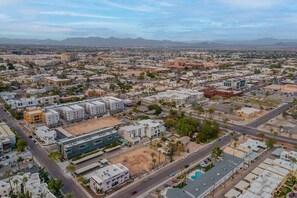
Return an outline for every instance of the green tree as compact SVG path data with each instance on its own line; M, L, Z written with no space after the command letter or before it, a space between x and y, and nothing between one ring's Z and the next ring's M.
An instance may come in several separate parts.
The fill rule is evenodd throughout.
M62 157L60 152L57 150L52 151L50 154L49 152L49 156L48 154L49 158L53 160L53 161L57 161L61 160Z
M58 197L61 193L60 191L63 186L63 184L62 180L58 179L51 179L48 184L48 188L53 194L57 196L58 194Z
M18 139L17 143L16 144L16 151L21 152L23 152L27 146L27 144L26 140L22 139Z
M67 171L73 173L75 170L75 166L70 164L70 166L69 164L66 168Z
M269 148L273 148L273 147L276 142L276 141L272 139L268 139L266 142L267 147Z

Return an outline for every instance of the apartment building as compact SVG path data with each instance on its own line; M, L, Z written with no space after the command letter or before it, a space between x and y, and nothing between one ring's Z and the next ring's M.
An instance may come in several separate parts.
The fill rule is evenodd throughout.
M15 93L7 92L1 92L0 95L1 98L6 101L15 99L15 95L17 95Z
M41 108L35 108L28 110L24 111L24 120L29 123L31 124L33 123L42 122L44 117L44 110Z
M40 126L35 129L35 133L40 140L46 145L52 144L56 142L57 135L56 131L52 130L45 126Z
M106 113L106 107L105 103L98 101L95 101L91 102L86 102L85 105L86 110L88 114L92 117L92 116L103 115Z
M0 156L1 156L6 153L11 152L16 143L16 139L15 135L12 131L4 122L0 122Z
M119 185L123 183L129 179L129 169L120 163L116 164L109 165L94 172L95 173L91 176L89 184L90 184L90 188L96 193L100 191L106 192L114 187Z
M59 125L60 119L59 111L58 113L57 111L52 109L48 109L44 114L44 123L45 121L46 125L52 127L50 126L55 126Z
M144 137L155 138L155 137L159 137L161 133L166 131L166 129L162 120L153 120L149 119L147 120L143 120L135 122L134 125L125 126L120 128L118 132L122 133L124 138L130 142L134 144L136 144L140 143L140 139Z
M22 99L14 100L8 100L7 102L11 107L12 109L16 109L16 108L20 109L24 108L22 109L29 107L39 106L39 104L38 99L34 98L20 98Z
M60 99L60 96L59 95L56 95L52 96L48 96L39 98L39 103L43 105L43 106L52 105L58 103L59 103Z
M10 182L9 181L8 179L4 180L0 180L0 187L1 185L0 192L0 197L10 197L11 193L16 194L20 193L22 189L22 185L24 190L24 191L29 193L32 197L41 197L40 195L42 194L42 197L46 198L57 198L50 191L47 186L47 184L42 182L40 178L38 173L32 173L34 174L28 173L23 174L25 175L18 175L12 176ZM25 183L24 180L25 176L27 179ZM17 182L12 182L14 181L19 181Z
M68 122L72 122L80 120L83 120L85 117L85 112L84 108L78 105L72 105L70 106L65 106L60 109L62 113L64 119Z
M115 128L104 128L106 129L97 130L93 132L86 134L61 140L58 142L59 148L60 151L64 159L70 159L93 151L102 148L115 142L119 140L120 138L119 133L113 129Z
M110 110L108 111L115 112L119 112L124 110L124 101L121 99L114 97L102 97L102 100L106 103L107 107Z

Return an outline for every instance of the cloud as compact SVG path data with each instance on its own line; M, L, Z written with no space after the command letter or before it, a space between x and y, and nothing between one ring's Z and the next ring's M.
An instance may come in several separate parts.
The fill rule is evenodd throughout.
M67 16L76 17L82 17L91 18L108 19L118 19L119 17L110 16L94 14L86 14L75 12L59 11L42 11L44 12L40 12L40 14L49 15Z
M270 8L286 3L287 0L218 0L219 3L225 4L233 7L246 8L250 9L259 8Z
M1 13L0 14L0 22L10 22L15 20L15 19L5 14Z
M118 3L112 2L114 1L107 0L103 0L99 2L109 6L117 8L122 9L133 11L144 12L151 12L155 10L153 7L145 5L136 6L132 6Z

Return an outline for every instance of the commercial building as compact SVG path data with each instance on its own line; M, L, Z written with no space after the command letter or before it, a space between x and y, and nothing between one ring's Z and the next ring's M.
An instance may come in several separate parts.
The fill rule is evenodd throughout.
M0 122L0 156L6 153L11 152L16 143L16 139L15 135L12 131L4 122Z
M44 121L46 124L46 125L50 127L59 125L60 119L59 111L58 113L56 110L50 109L48 110L46 110L48 111L44 113Z
M227 98L235 96L239 96L243 94L243 92L242 91L238 91L223 89L209 88L204 90L203 90L205 97L210 98L214 97L215 96L227 97Z
M67 52L62 54L61 55L61 60L64 62L71 62L77 60L78 60L78 53L74 52L69 52L69 53Z
M13 109L19 108L18 109L30 107L34 107L39 106L39 102L38 99L34 98L20 98L22 99L14 100L8 100L7 102L11 107Z
M73 122L83 120L85 117L85 113L84 108L78 105L73 105L69 106L66 106L61 108L61 111L64 119L68 122Z
M132 144L136 144L140 143L140 139L144 137L155 138L155 137L159 137L161 134L161 133L166 131L166 129L162 120L153 120L149 119L147 120L143 120L135 122L134 125L125 126L120 128L119 131L120 132L122 133L124 138L130 142L134 143Z
M64 86L70 84L70 80L68 79L60 79L56 77L45 77L44 80L47 84L51 85L60 86Z
M206 172L197 179L193 180L186 181L186 186L182 188L173 188L165 189L164 193L164 197L169 198L201 198L205 197L224 182L231 177L234 173L242 168L244 164L244 160L240 158L233 156L229 154L223 153L222 160L216 164L213 168Z
M168 90L164 92L161 92L156 95L150 96L145 98L146 101L151 102L158 102L161 100L169 102L174 102L176 106L180 106L193 103L200 102L204 101L204 95L203 93L196 90L188 89L180 89L176 90Z
M235 79L229 79L225 81L224 84L225 87L229 87L236 90L246 86L246 82L245 80Z
M27 122L32 124L33 123L42 122L44 117L44 112L42 108L35 108L28 110L24 111L24 120Z
M261 112L260 110L255 108L244 107L236 111L236 113L237 115L246 119L254 118Z
M96 193L100 192L101 191L105 192L109 190L118 185L123 183L129 179L129 169L127 168L123 165L119 163L117 164L113 164L100 169L94 172L94 174L90 179L90 188Z
M40 140L46 145L52 144L56 142L56 140L57 136L56 131L52 130L45 126L40 126L35 129L35 133Z
M106 128L104 129L98 130L90 133L74 137L67 139L60 140L58 143L60 151L61 151L63 158L68 159L74 158L74 157L82 155L104 147L113 143L119 140L121 138L120 137L117 131L112 128Z

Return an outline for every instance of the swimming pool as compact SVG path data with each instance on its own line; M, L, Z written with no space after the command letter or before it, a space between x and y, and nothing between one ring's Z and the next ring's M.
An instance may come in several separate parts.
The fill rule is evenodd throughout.
M191 179L195 180L198 179L202 174L203 176L203 172L199 171L197 171L194 173L195 174L191 176Z

